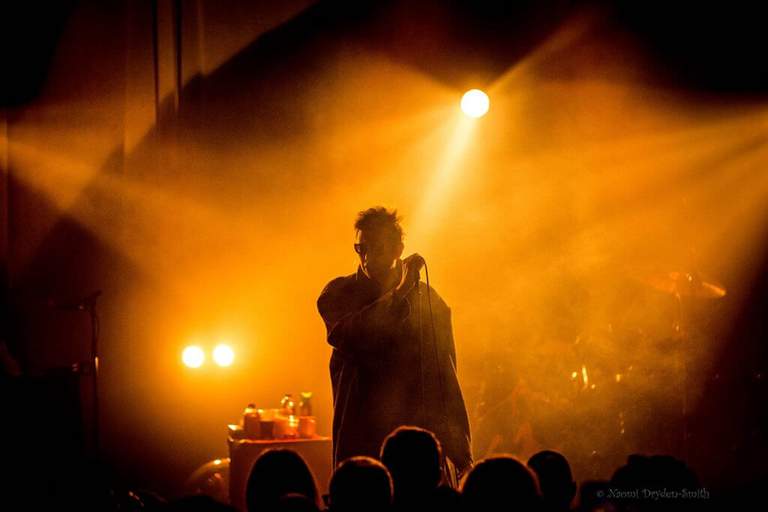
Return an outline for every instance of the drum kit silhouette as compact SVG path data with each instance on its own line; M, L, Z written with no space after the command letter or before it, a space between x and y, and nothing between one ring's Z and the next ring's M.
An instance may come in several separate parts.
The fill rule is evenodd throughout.
M727 292L725 287L712 279L706 278L695 272L672 271L644 276L638 280L643 286L671 297L675 303L671 327L672 335L655 347L672 365L665 365L651 357L646 361L635 359L635 366L629 365L622 367L620 363L609 372L604 371L611 365L601 364L587 365L584 361L572 376L581 391L579 398L589 401L588 394L592 392L594 401L608 403L606 397L614 397L613 408L606 416L615 415L617 436L631 438L632 434L625 430L634 415L635 431L643 428L645 437L656 435L656 439L648 439L645 448L653 450L652 445L657 444L657 449L678 450L677 454L685 459L689 458L691 435L689 422L691 410L691 381L689 373L695 348L693 338L695 318L694 309L701 301L716 300L725 297ZM585 360L600 360L592 354L600 347L591 347ZM630 451L638 450L630 438L624 444ZM628 347L624 344L618 350L628 352L641 347ZM597 379L589 380L589 370L599 375ZM595 381L603 387L602 391L596 390ZM655 401L641 395L645 394L654 396ZM649 341L646 333L639 337ZM652 427L647 426L648 422L655 423ZM668 437L666 444L661 437ZM626 381L633 381L628 384L623 386Z
M561 374L569 380L545 380L536 388L536 379L548 373L540 368L515 370L501 376L487 375L485 385L488 389L500 380L507 381L506 392L490 394L482 392L481 404L494 404L478 410L475 421L480 427L495 431L488 446L478 446L479 453L487 455L497 449L520 451L519 456L530 457L519 438L530 438L530 447L540 444L569 451L568 447L585 453L615 452L625 458L627 453L642 451L673 452L688 459L690 439L689 423L691 396L689 371L693 366L696 308L701 302L722 299L727 293L724 286L695 272L670 271L642 276L638 280L642 289L655 291L672 299L673 309L664 304L665 315L671 313L671 325L661 317L652 319L660 324L656 336L671 332L662 342L654 343L652 334L635 325L619 327L610 326L602 332L583 334L571 343L551 346L560 355L549 357L543 355L549 374ZM523 385L527 372L533 379L534 388ZM521 415L519 404L521 400L529 404ZM511 414L516 418L504 421L499 419ZM528 436L521 436L525 426L530 431ZM514 365L515 357L502 366Z
M673 325L674 338L678 343L676 353L680 394L680 419L682 443L682 455L685 460L689 460L690 450L690 431L689 426L690 404L689 373L689 361L691 346L691 317L688 313L694 301L720 299L726 296L726 288L713 280L702 278L701 274L675 271L669 273L651 276L645 281L647 285L666 294L673 296L676 304L676 313Z

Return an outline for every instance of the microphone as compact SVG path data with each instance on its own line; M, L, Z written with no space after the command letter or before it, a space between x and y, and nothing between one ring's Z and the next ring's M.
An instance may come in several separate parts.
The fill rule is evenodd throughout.
M420 280L420 269L426 264L425 260L422 256L417 253L414 253L403 260L403 262L406 266L410 272L415 272L415 278L414 283L420 294L419 282Z

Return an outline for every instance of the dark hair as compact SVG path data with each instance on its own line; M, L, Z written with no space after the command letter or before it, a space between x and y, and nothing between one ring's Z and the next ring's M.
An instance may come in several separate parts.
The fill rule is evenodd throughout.
M671 456L661 455L646 456L632 453L628 458L627 464L617 469L611 479L610 487L622 491L628 491L640 488L655 491L675 491L679 492L685 489L696 489L699 484L698 479L693 471L682 461ZM648 510L653 509L672 510L685 509L685 503L674 500L667 501L668 508L659 508L660 503L653 500L643 500L641 496L612 501L617 510Z
M539 510L541 506L540 496L536 477L525 465L511 455L501 455L488 458L476 464L470 471L465 478L462 485L462 502L467 510L479 510L512 509L522 511L532 511Z
M301 494L295 493L289 493L280 498L277 510L280 512L318 512L319 510L318 506L309 498Z
M280 500L284 495L292 493L302 494L317 504L318 493L313 474L304 460L299 454L289 449L268 449L261 454L255 462L249 477L246 490L246 503L248 512L262 512L276 510Z
M549 450L543 450L530 457L527 464L536 474L538 478L543 501L548 504L550 509L563 510L568 510L576 492L576 485L573 480L571 470L566 458L558 452Z
M392 475L396 501L407 500L413 495L429 493L439 485L441 477L441 467L442 451L439 441L432 432L422 428L410 426L402 426L393 431L384 441L382 445L380 458Z
M329 511L334 512L359 511L383 511L388 510L392 502L392 482L389 472L383 464L373 458L364 456L356 456L345 460L336 468L329 485Z
M359 212L354 225L355 229L359 231L386 231L395 241L402 242L404 233L400 224L401 219L397 214L397 210L388 210L382 206L378 206Z

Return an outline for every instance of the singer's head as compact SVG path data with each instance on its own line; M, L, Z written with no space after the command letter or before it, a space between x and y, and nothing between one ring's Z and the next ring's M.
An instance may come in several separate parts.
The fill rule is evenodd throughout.
M374 207L360 212L355 223L356 237L354 248L360 259L360 264L363 271L368 277L381 283L385 283L395 267L398 260L401 256L404 248L403 241L403 233L396 210L388 210L383 207Z

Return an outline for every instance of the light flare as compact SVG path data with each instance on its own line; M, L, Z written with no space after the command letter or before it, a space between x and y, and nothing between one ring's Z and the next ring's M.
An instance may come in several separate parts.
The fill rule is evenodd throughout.
M203 350L200 346L192 345L185 348L182 353L182 360L185 366L195 369L200 367L204 364L205 360L205 354Z

